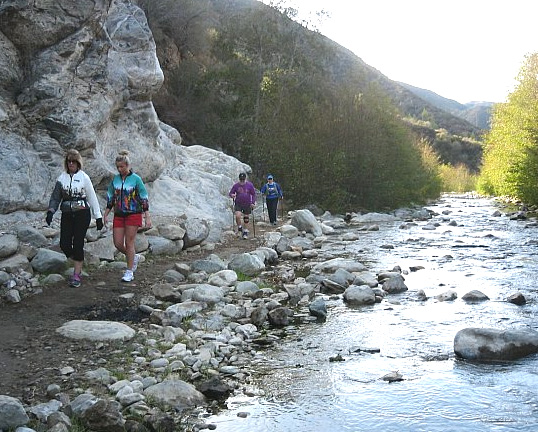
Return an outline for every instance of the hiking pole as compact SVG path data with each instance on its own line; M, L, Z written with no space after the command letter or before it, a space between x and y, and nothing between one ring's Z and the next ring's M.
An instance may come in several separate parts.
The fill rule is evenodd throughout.
M283 221L284 217L284 210L283 201L283 197L281 197L279 201L280 201L281 213L281 218Z
M232 229L235 233L235 199L232 199Z
M262 207L263 219L264 223L266 221L265 218L265 200L263 196L262 198Z
M253 232L253 237L256 238L255 221L255 219L254 208L252 208L252 216Z

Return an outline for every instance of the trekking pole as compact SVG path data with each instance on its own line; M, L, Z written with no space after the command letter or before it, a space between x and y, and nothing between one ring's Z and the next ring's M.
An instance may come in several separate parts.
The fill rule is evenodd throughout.
M263 219L264 223L266 221L265 216L265 200L263 196L262 198L262 207Z
M235 233L235 199L232 199L232 229Z
M283 221L284 217L284 210L283 201L283 197L281 197L279 201L280 201L281 213L281 218Z
M254 208L252 208L252 216L253 232L253 237L256 238L255 221L255 219Z

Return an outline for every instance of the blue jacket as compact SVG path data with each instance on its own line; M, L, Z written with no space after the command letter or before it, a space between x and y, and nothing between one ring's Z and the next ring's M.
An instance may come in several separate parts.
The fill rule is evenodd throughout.
M267 183L261 188L260 192L264 195L266 195L266 199L274 199L283 198L283 196L281 188L279 184L273 181L273 184Z
M124 216L132 214L142 213L149 210L148 194L141 178L136 174L131 171L124 180L119 174L115 175L107 190L107 209L114 209L114 214L118 216Z

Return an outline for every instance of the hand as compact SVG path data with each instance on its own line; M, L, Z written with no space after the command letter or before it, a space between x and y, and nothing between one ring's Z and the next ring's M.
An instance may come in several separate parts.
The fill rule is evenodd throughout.
M98 218L97 220L96 218L96 228L99 232L100 231L102 230L104 225L103 224L103 220L102 218Z
M53 213L50 209L48 212L47 210L46 222L48 226L50 226L52 221L54 212Z
M146 213L145 216L145 227L149 229L150 227L151 229L152 225L151 219L149 213Z

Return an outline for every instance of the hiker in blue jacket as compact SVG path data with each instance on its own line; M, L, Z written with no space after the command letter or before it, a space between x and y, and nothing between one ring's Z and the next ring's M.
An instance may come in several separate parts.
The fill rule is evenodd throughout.
M263 185L260 191L266 198L267 209L269 216L269 220L272 225L277 225L277 214L278 200L283 198L282 190L279 184L274 181L273 175L269 174L267 177L267 183Z

